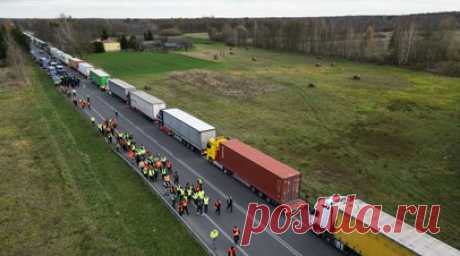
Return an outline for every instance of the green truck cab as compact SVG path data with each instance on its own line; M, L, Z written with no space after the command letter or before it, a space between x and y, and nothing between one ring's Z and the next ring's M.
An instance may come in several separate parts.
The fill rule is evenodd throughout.
M108 84L109 78L110 80L110 75L103 71L103 70L98 69L94 69L90 71L90 80L94 83L102 90L107 90Z

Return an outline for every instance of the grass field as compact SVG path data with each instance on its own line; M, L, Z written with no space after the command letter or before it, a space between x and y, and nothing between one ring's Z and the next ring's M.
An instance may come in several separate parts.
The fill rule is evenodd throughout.
M36 68L27 67L29 82L8 82L8 70L0 68L0 137L0 176L0 241L1 255L201 255L205 253L179 222L171 214L157 197L153 195L139 178L133 174L129 167L113 153L85 119L55 90L47 76Z
M152 94L164 99L169 105L182 108L216 126L220 134L237 137L303 172L302 194L314 197L321 195L356 193L358 197L372 203L383 204L385 210L393 214L396 204L442 204L440 238L460 249L460 155L460 79L445 77L388 66L381 66L351 62L342 60L319 59L302 55L256 49L235 48L231 50L220 44L197 44L193 51L167 55L134 53L101 54L89 56L89 61L101 66L113 75L125 79L140 88L148 88ZM167 67L153 65L135 70L131 68L141 63L166 63ZM188 56L210 61L204 65L200 61L178 56ZM189 63L190 70L184 70L184 61ZM361 80L352 80L353 75L360 75Z

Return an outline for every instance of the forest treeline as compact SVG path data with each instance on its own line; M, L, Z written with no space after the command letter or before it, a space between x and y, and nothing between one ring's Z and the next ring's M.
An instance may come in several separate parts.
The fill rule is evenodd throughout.
M148 30L155 34L168 33L186 33L207 32L211 40L224 42L232 46L251 46L269 49L292 51L319 56L339 57L354 60L407 66L460 77L460 11L450 13L440 13L397 16L356 16L305 18L215 18L211 17L191 19L74 19L64 15L56 19L27 19L15 20L23 29L33 31L38 36L74 54L82 54L91 50L88 43L101 36L101 31L106 31L111 36L120 38L125 35L142 37Z

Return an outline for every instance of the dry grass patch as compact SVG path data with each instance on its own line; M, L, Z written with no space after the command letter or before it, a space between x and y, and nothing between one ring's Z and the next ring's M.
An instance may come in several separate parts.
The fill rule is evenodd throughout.
M251 78L245 77L241 77L229 74L210 71L196 70L180 72L172 72L169 76L170 79L188 84L200 89L208 90L220 95L241 98L248 98L282 89L281 85L274 84L265 82Z

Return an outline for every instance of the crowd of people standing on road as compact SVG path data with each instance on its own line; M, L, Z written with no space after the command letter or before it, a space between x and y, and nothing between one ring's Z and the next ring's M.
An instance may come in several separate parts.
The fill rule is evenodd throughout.
M166 195L169 199L172 207L178 211L179 215L190 215L191 211L190 208L193 204L196 213L200 215L207 214L209 210L210 198L205 192L203 180L200 178L193 182L186 182L184 186L180 184L179 174L177 170L173 170L173 163L165 156L148 151L144 145L137 143L134 139L133 135L126 132L117 131L117 121L115 117L104 121L97 125L98 132L105 137L106 141L110 144L115 144L116 150L121 153L125 153L128 159L137 166L138 170L148 179L153 182L157 182L160 178ZM213 203L215 215L221 215L222 202L218 198ZM231 196L226 197L226 210L231 213L233 209L233 200ZM93 124L96 119L92 119Z
M177 171L173 169L172 161L159 154L155 154L147 150L144 145L136 143L132 134L125 132L118 131L116 117L104 121L97 125L98 133L102 135L109 144L115 143L116 150L117 152L126 154L129 161L136 165L138 169L146 178L152 182L157 182L161 178L162 185L165 191L164 196L168 197L172 207L177 211L180 216L191 214L190 206L193 204L196 214L201 215L208 214L210 200L209 196L205 193L203 180L199 177L194 183L188 182L184 185L180 184L179 175ZM231 231L235 245L238 244L240 237L240 229L235 225ZM217 198L214 202L214 211L216 215L221 215L222 202ZM233 200L231 196L227 196L226 201L226 210L231 213L233 210ZM232 246L227 250L228 256L236 256L236 248ZM95 118L90 119L95 124Z
M105 120L101 123L97 123L95 118L91 116L91 122L97 129L98 133L104 137L107 143L111 144L115 144L116 151L121 154L126 154L128 160L135 164L140 172L148 179L152 182L157 182L161 176L161 181L165 191L165 196L169 198L172 207L177 211L180 216L191 214L190 206L193 205L197 214L200 215L208 214L210 201L209 197L205 192L203 180L199 178L194 182L188 182L184 185L179 184L179 175L177 171L173 169L172 162L164 156L150 152L141 144L137 144L132 134L117 130L117 124L118 112L115 112L115 117L110 119ZM76 107L91 109L90 98L88 94L86 97L78 97L76 89L80 87L80 79L76 76L72 76L65 73L61 78L59 89L70 98ZM240 229L235 225L231 231L235 245L239 243ZM213 205L215 214L221 216L222 201L216 198ZM231 213L233 210L233 200L231 196L227 196L226 201L226 210ZM236 246L230 246L227 250L228 256L236 256Z

